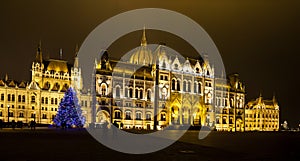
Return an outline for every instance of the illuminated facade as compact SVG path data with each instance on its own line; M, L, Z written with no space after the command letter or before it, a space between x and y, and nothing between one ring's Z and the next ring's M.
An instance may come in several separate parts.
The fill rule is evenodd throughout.
M43 60L41 46L38 46L35 60L32 64L32 69L31 67L32 75L31 82L26 82L24 81L18 82L11 80L6 76L4 80L0 80L0 119L6 122L16 121L22 121L23 123L27 123L33 120L40 124L52 124L52 121L57 112L60 101L63 97L66 90L71 86L79 93L81 89L81 72L78 66L78 60L76 55L74 66L70 65L66 61L53 59ZM91 116L87 114L89 111L90 96L87 94L79 94L78 97L82 106L83 114L89 122Z
M216 130L221 131L245 131L244 116L245 110L244 112L245 96L245 86L240 80L238 74L230 74L227 79L217 78L215 79L216 83L216 87L215 88L216 92L215 103L215 117L216 115L215 126Z
M73 65L63 60L54 59L44 60L40 45L37 49L36 57L31 69L32 75L30 82L17 82L7 77L0 81L0 118L4 121L20 121L27 123L33 120L41 124L51 124L57 112L60 101L63 97L66 90L71 86L76 90L79 102L82 107L83 115L86 119L86 126L93 124L97 127L105 122L111 123L115 122L124 128L153 129L155 125L159 129L169 126L178 127L186 125L201 126L208 126L220 131L250 131L254 130L267 131L279 130L279 107L275 98L271 101L259 99L250 102L245 106L245 86L239 78L238 74L232 74L227 77L217 78L214 73L214 69L205 57L198 59L183 58L178 55L171 54L166 46L160 44L155 50L151 50L147 44L145 29L144 29L140 46L126 59L116 60L111 60L107 52L103 53L100 59L95 61L95 79L96 102L93 106L91 94L82 90L82 79L77 57L78 47L76 49L75 60ZM155 113L158 113L155 120Z
M275 97L274 95L272 100L264 100L261 94L256 100L248 102L246 106L245 107L245 116L246 122L245 126L247 131L278 131L280 126L279 121L279 106Z

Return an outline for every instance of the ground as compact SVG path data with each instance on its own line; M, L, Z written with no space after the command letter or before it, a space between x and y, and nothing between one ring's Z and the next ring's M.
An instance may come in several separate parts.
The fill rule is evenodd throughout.
M300 142L300 132L251 132L241 133L219 132L213 131L204 140L198 140L198 131L189 131L178 141L164 150L148 154L136 155L120 153L106 147L95 141L85 129L74 129L68 130L41 128L34 131L27 129L4 129L0 130L0 160L27 161L73 161L71 160L90 161L102 160L111 161L117 160L144 161L150 160L160 161L164 160L171 161L212 160L234 160L238 161L243 160L261 160L265 161L282 160L300 160L299 148Z

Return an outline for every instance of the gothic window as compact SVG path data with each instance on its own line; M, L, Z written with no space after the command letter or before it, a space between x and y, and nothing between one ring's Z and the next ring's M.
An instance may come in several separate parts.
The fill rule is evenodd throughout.
M138 97L139 90L137 89L135 89L135 98L139 98Z
M164 87L162 90L162 99L165 99L163 100L167 99L167 89Z
M186 81L183 81L183 92L186 92Z
M177 91L180 91L180 80L177 80Z
M22 96L20 95L18 95L18 102L21 102L22 100Z
M172 79L172 90L175 90L176 84L175 83L175 79Z
M200 71L198 67L196 69L196 73L199 73Z
M140 93L140 99L143 99L143 90L141 88Z
M178 67L178 64L174 64L174 69L176 70L180 69Z
M147 90L147 100L150 100L151 98L151 90Z
M7 98L8 96L7 101L9 101L11 100L11 95L9 93L8 95Z
M125 92L124 90L125 94L124 93L125 97L128 97L128 89L129 88L125 87Z
M208 77L210 74L208 70L207 71L206 75L207 74Z
M31 103L35 103L35 96L31 96Z
M16 95L12 94L12 101L15 101L15 96Z
M131 87L129 90L129 97L132 98L133 98L133 89Z
M104 82L101 86L101 95L105 96L106 95L107 95L106 91L107 91L106 83L105 85Z
M201 95L202 90L202 86L200 82L198 84L198 93L200 93Z
M187 88L188 88L188 92L191 92L191 83L192 82L188 81Z
M120 87L117 86L116 89L116 97L119 98L120 96Z
M197 93L198 85L198 83L196 82L194 82L194 93Z

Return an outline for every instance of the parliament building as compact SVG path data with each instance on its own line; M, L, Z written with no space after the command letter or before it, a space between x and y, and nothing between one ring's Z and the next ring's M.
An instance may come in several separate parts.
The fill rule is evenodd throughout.
M36 56L31 68L32 74L30 82L23 81L19 82L12 80L7 76L0 80L0 119L5 122L18 121L25 123L34 120L39 124L53 124L53 119L57 112L59 104L69 86L75 89L86 121L86 127L93 125L97 127L105 122L116 123L126 129L162 129L168 126L178 127L187 125L198 126L207 126L220 131L273 131L279 129L279 106L274 96L272 101L264 100L260 97L255 101L245 103L245 86L239 78L238 74L233 74L226 76L216 77L214 68L206 58L194 59L190 58L182 59L169 53L165 45L160 45L153 51L147 46L146 33L144 28L140 46L134 50L126 60L111 60L108 52L104 52L95 62L95 79L96 103L92 103L92 96L89 90L82 89L82 81L81 70L78 65L78 46L75 51L75 57L73 65L62 59L52 59L44 60L41 47L37 47Z

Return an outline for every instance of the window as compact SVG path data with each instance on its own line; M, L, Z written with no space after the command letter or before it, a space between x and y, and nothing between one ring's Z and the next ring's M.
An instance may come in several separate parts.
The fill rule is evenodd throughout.
M164 76L162 75L160 75L160 80L164 80Z
M48 97L46 97L45 100L45 104L48 104Z
M139 90L137 89L135 89L135 98L139 98L138 97Z
M199 68L196 68L196 73L199 73L200 72Z
M5 107L3 106L5 105L1 104L1 108Z
M8 96L7 100L10 101L11 99L11 95L9 93Z
M14 113L13 112L9 112L9 117L14 117Z
M21 102L22 100L22 96L20 95L18 95L18 102Z
M177 80L177 91L180 91L180 80Z
M136 120L141 120L142 116L141 112L137 112L136 115Z
M127 120L131 120L131 112L130 111L126 111L125 114L125 119Z
M121 112L119 111L115 111L115 119L121 119Z
M143 99L143 90L141 88L140 93L140 99Z
M166 115L167 114L163 113L161 115L161 121L166 121Z
M175 83L175 79L172 79L172 90L175 90L176 84Z
M20 112L19 114L19 118L23 118L24 117L24 113Z
M167 99L167 89L164 87L162 90L162 99L165 99L163 100Z
M102 95L106 95L106 89L107 91L106 86L104 83L101 85L101 93Z
M147 100L150 100L151 98L151 90L147 90Z
M131 87L129 90L129 97L132 98L133 98L133 89Z
M25 109L25 106L22 106L22 109Z
M16 95L12 94L12 101L15 101L15 96Z
M199 81L198 86L198 93L201 93L202 89L201 83Z
M36 109L34 108L36 107L32 106L32 110Z
M42 97L41 102L43 105L45 101L44 102L44 97Z
M116 97L118 97L119 99L120 95L120 87L116 87Z
M47 115L45 114L43 114L42 117L42 119L47 119Z
M151 114L147 113L149 114L146 114L146 120L151 120Z
M55 99L55 103L57 106L58 102L57 98L55 98Z
M197 86L198 86L197 82L194 82L194 93L197 93L197 88L198 90Z
M189 81L187 85L188 89L188 92L191 92L191 82Z
M22 102L25 102L26 98L25 99L25 95L22 95Z
M0 117L2 117L2 111L0 111Z
M125 94L124 93L125 97L128 97L128 88L125 88L125 92L124 90Z
M31 113L31 118L35 118L36 117L35 113Z
M1 101L4 101L4 94L1 94Z
M186 81L183 81L183 92L186 92Z
M165 81L168 81L168 77L167 74L164 78Z
M35 103L35 96L31 96L31 103Z

